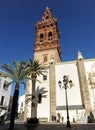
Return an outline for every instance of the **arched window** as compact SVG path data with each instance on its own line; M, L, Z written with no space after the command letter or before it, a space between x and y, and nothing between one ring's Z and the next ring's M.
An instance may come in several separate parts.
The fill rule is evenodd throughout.
M46 19L49 19L49 16L46 16Z
M48 35L48 40L52 40L52 32L49 32Z
M40 42L43 42L44 38L43 34L40 34Z

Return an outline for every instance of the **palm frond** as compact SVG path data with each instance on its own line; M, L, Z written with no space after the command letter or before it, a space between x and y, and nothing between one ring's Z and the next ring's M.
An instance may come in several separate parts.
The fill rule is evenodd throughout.
M24 72L24 68L22 63L14 61L15 71L16 69L15 73L16 71L16 78L19 80L21 80L26 77L23 76L26 76Z
M9 81L6 85L8 88L13 82L12 80L10 83Z
M0 76L1 77L5 77L6 78L7 77L13 80L14 76L13 78L13 75L3 72Z
M11 79L13 77L15 77L15 73L13 68L9 65L5 64L2 64L1 67L8 73L6 74L8 77L8 74L11 75Z
M45 90L41 93L44 94L48 92L49 91Z
M9 77L15 82L19 82L20 81L21 82L26 79L27 79L27 75L28 73L25 69L25 67L22 62L13 61L13 65L15 66L11 67L11 66L6 64L2 64L1 67L8 73L4 73L3 76Z
M46 93L48 92L45 87L40 88L38 85L37 90L38 95L40 92L42 95L42 97L46 98L47 97Z
M47 98L47 95L42 95L42 98Z

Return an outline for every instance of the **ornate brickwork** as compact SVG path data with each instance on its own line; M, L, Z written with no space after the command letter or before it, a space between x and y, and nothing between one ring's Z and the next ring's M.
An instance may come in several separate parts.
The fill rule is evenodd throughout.
M34 52L34 58L35 60L38 55L38 53L41 54L40 56L41 58L43 54L47 52L45 51L47 51L49 55L49 53L52 49L56 51L53 53L57 52L57 57L58 57L56 62L59 62L61 60L60 47L59 38L60 38L58 29L57 20L57 19L53 17L52 12L52 10L51 9L47 7L45 10L45 11L42 17L42 20L37 22L36 27L36 38ZM54 56L55 59L55 54L53 54ZM50 57L52 55L48 56ZM49 59L51 58L47 58Z

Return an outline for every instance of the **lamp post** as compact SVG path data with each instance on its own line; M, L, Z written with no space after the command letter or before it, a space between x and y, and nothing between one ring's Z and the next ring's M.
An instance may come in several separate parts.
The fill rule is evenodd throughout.
M65 89L66 103L67 117L67 123L66 127L69 128L71 127L69 119L69 115L68 104L67 92L68 84L68 82L71 88L72 86L72 81L67 78L69 77L64 75L63 78L63 85L65 86L62 87L62 82L60 80L58 83L60 88L63 88Z

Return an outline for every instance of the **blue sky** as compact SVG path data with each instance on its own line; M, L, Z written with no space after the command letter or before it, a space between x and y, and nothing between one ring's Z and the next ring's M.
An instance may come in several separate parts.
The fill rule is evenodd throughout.
M6 63L7 64L11 64L15 60L19 61L26 60L26 61L33 57L33 53L35 40L35 33L36 35L35 29L35 25L37 21L41 20L44 11L47 6L51 8L52 10L53 15L58 19L58 25L60 33L60 41L61 49L62 61L69 61L76 60L77 58L77 54L78 48L82 53L85 59L94 58L95 58L95 0L0 0L0 64Z

